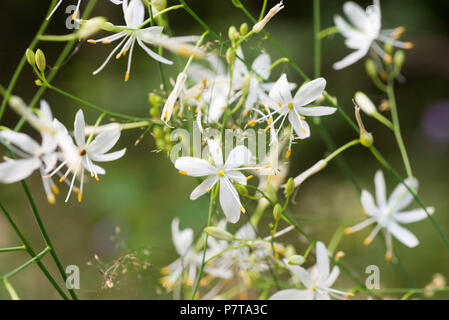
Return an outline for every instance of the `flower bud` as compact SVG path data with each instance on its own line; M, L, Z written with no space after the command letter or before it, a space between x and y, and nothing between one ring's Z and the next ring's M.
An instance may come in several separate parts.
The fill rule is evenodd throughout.
M231 26L230 28L229 26L228 32L228 36L229 38L232 42L238 39L239 35L239 34L235 26Z
M274 206L273 211L273 216L275 220L276 221L277 221L281 218L282 212L283 211L281 205L278 203Z
M270 10L262 20L261 20L253 26L252 31L256 33L260 32L271 19L271 18L281 10L284 8L283 3L282 1L276 5L270 9Z
M288 260L288 264L291 265L295 265L299 266L303 264L305 261L304 257L300 255L292 255Z
M106 21L106 18L102 17L95 17L88 20L84 20L80 28L78 33L78 37L81 39L85 39L96 33L101 30L101 28Z
M45 56L42 50L40 49L39 48L36 52L35 57L35 61L38 68L41 72L44 72L46 67L46 61Z
M33 51L31 49L27 48L25 55L26 55L27 62L32 66L36 65L35 64L35 55Z
M40 79L36 79L35 81L35 85L40 87L41 86L43 85L42 81Z
M226 60L229 65L232 65L234 62L236 57L235 52L236 51L232 48L228 48L226 54Z
M153 135L155 139L161 139L163 136L163 131L161 127L157 126L156 125L153 129Z
M270 198L271 201L276 202L277 200L277 193L273 185L269 182L268 182L266 186L265 191L266 195Z
M356 103L362 110L366 114L371 116L378 112L373 102L361 91L355 93L354 99Z
M235 186L237 191L240 195L245 197L248 196L248 192L247 188L244 185L238 184Z
M316 163L311 167L303 172L301 174L294 178L294 182L295 186L296 187L300 186L303 182L311 176L315 174L323 169L327 166L327 162L323 159Z
M373 140L373 135L371 133L364 131L366 132L361 133L360 136L360 143L364 146L368 148L372 146L374 139Z
M166 0L151 0L151 5L159 12L163 10L167 7L167 3Z
M149 112L152 117L158 117L159 115L159 108L157 106L153 106L152 109L151 107Z
M150 93L149 96L149 101L152 106L159 106L162 102L162 97L154 93Z
M211 226L213 227L207 227L203 230L209 235L218 240L233 241L235 238L232 234L220 228Z
M245 35L247 34L249 28L247 23L245 22L244 24L243 22L240 26L240 35L244 36Z
M115 27L112 23L108 22L104 22L106 23L102 24L101 29L105 30L106 31L113 31Z
M292 195L295 189L294 179L291 177L290 177L287 182L285 192L286 190L286 196L289 197Z
M375 61L371 59L367 59L366 61L365 68L367 73L370 78L374 78L377 77L378 73L377 67Z
M396 73L399 73L401 70L405 60L405 54L403 50L399 50L397 51L396 51L393 58L394 64L394 66Z
M245 75L245 76L242 81L241 90L243 95L246 95L248 92L250 87L250 83L251 79L249 75Z

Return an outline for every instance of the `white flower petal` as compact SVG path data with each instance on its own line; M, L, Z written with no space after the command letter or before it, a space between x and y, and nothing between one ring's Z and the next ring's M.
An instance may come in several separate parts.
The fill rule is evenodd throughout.
M393 211L397 212L408 206L413 200L413 196L403 184L401 183L394 189L388 200L388 207ZM414 178L408 178L403 182L416 192L418 188L418 181Z
M193 230L189 228L180 231L179 226L179 220L178 218L174 218L172 222L172 239L174 244L177 251L180 256L184 256L187 252L191 245L193 241Z
M288 114L288 118L298 138L303 139L310 137L310 130L309 126L307 122L303 120L300 120L299 116L294 112L290 111Z
M292 102L292 97L288 81L286 75L287 74L282 74L280 78L278 79L273 87L270 91L269 96L275 103L281 103L282 105L287 104Z
M221 207L226 217L229 222L234 223L238 222L239 218L240 218L241 204L238 199L238 194L234 186L224 181L226 177L220 179L220 190L219 194Z
M39 151L40 147L38 143L33 139L25 133L15 132L11 130L2 130L0 133L0 138L10 142L25 152L31 155L34 155Z
M216 175L218 170L208 162L202 159L191 157L181 157L176 160L175 165L176 169L190 176L196 177L212 175Z
M358 50L351 53L341 60L333 64L333 68L336 70L340 70L349 66L353 64L364 57L368 52L369 48L369 46L363 46Z
M298 91L295 95L293 100L295 106L304 106L309 104L318 99L322 94L326 86L326 80L323 78L318 78L306 83L300 87Z
M386 186L384 176L382 170L378 170L375 175L374 181L375 183L376 198L377 204L380 208L387 204L386 203Z
M37 158L26 159L14 160L10 159L0 164L0 182L5 183L13 183L22 180L26 178L33 173L34 170L38 169L41 165L41 161Z
M245 175L238 171L229 171L231 172L226 172L226 176L231 180L235 181L240 184L245 185L246 185L247 181Z
M77 145L84 148L85 146L85 121L83 111L80 109L77 113L75 118L74 129L74 134Z
M126 150L126 148L125 148L118 151L105 154L94 154L90 155L90 158L94 161L101 162L105 162L112 161L116 160L120 158L125 154Z
M325 246L322 242L318 241L316 245L317 269L319 273L320 279L324 280L325 279L329 276L330 267L329 266L329 259L328 252Z
M392 220L388 225L387 228L388 232L389 232L396 238L401 242L408 247L412 248L418 246L419 242L415 235Z
M338 277L340 273L340 269L336 266L334 266L332 270L327 279L325 279L322 283L323 286L327 288L329 288L334 284Z
M137 41L140 47L151 57L157 61L161 62L162 63L171 65L173 62L157 54L145 45L141 39L137 37Z
M86 149L89 155L96 154L102 154L108 151L116 144L120 137L120 130L116 129L112 129L100 133L98 136L96 136L92 142Z
M307 287L311 287L313 285L313 281L308 272L303 268L299 266L294 266L288 265L289 270Z
M271 60L270 56L266 53L263 53L257 57L254 61L252 65L252 69L260 76L265 80L269 79L270 74Z
M378 209L375 203L372 194L365 190L362 190L361 196L360 200L363 207L363 208L369 216L376 216L378 211Z
M394 220L400 223L405 224L416 222L424 219L428 217L425 210L420 208L421 209L417 209L398 213L393 213L393 216ZM434 208L432 207L427 207L427 212L432 215L434 212Z
M141 0L131 0L126 10L125 17L126 24L128 28L136 29L142 24L144 20L145 8Z
M207 178L193 190L190 196L190 200L195 200L199 197L206 193L211 191L212 187L216 184L218 180L218 176L212 176Z
M361 30L366 30L367 16L367 15L364 9L359 5L351 1L345 2L345 3L343 7L343 10L351 23L357 28Z
M211 139L210 139L206 142L208 143L209 151L209 152L213 159L216 167L221 167L223 164L223 157L222 150L218 143L215 140Z
M314 294L312 290L306 290L290 289L287 289L279 291L270 297L269 300L313 300L313 298Z
M246 147L242 145L239 145L232 149L227 158L224 167L226 169L232 169L237 168L246 164L250 163L251 158L251 154L250 150Z
M299 114L305 116L321 116L330 115L336 112L337 110L336 108L330 107L320 106L316 106L318 107L295 107L295 109L298 113Z

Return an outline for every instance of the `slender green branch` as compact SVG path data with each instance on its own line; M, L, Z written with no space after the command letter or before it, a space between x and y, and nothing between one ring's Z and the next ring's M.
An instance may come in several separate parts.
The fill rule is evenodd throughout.
M7 278L3 278L3 282L5 286L5 287L9 294L12 300L20 300L20 299L12 285L9 282Z
M26 251L26 246L24 245L21 246L5 248L0 248L0 253L5 252L23 251Z
M321 39L319 36L321 26L319 25L321 24L320 20L320 0L313 0L314 26L314 70L315 78L319 77L321 73Z
M22 265L8 273L0 277L1 280L10 278L12 276L24 269L33 263L39 261L44 255L50 251L52 250L50 249L52 248L48 247L45 249L37 255Z
M350 141L342 146L340 147L331 154L324 159L327 165L332 159L336 157L341 153L351 147L356 145L360 143L360 139L355 139L351 141Z

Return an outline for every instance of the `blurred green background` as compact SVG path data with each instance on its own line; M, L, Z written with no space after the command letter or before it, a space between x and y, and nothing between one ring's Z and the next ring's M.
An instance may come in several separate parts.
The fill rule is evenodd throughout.
M123 132L117 148L128 147L125 158L104 166L108 173L99 181L86 183L84 201L79 205L73 197L68 204L64 203L65 187L55 206L47 203L38 174L34 174L28 179L47 228L63 263L77 265L81 268L81 290L77 293L83 299L136 299L171 298L159 286L160 268L177 258L171 239L170 222L175 217L181 218L181 228L191 227L198 233L205 224L208 205L207 196L191 202L188 197L196 183L195 179L180 176L164 154L155 152L156 147L150 134L146 134L138 145L133 145L143 132L134 130ZM415 48L408 51L403 71L404 83L397 85L397 96L402 129L414 171L420 182L420 196L426 204L436 207L435 217L444 232L449 235L449 157L449 64L446 59L449 48L449 2L442 0L382 1L383 28L406 27L405 40L415 43ZM127 59L112 60L100 74L93 76L92 72L101 64L112 49L112 45L94 45L80 43L76 51L54 80L55 85L109 110L146 117L149 109L148 93L160 87L158 66L140 48L136 47L129 83L123 81ZM363 280L366 265L377 264L381 271L381 287L424 287L436 272L449 277L449 252L429 220L408 225L421 241L416 249L410 249L395 241L394 249L400 260L400 265L385 262L383 243L379 237L367 248L362 243L367 230L343 238L338 249L347 253L342 262ZM315 239L328 243L342 221L355 221L363 218L357 192L345 176L333 162L326 170L305 182L290 209L303 228ZM7 86L18 62L45 17L50 1L20 0L3 0L0 5L0 84ZM268 24L268 30L307 74L313 75L312 1L284 0L285 8ZM365 91L377 105L385 98L374 86L364 72L364 63L360 62L342 71L334 71L331 65L349 53L340 34L322 40L323 74L328 83L327 90L338 97L339 102L349 114L353 109L351 99L355 91ZM44 244L20 184L0 185L0 199L38 251ZM189 4L213 29L226 35L228 26L250 21L229 0L211 1L189 0ZM10 279L21 298L55 299L59 297L36 265L32 265ZM323 157L328 151L316 128L312 127L312 137L294 146L290 175L297 175ZM373 193L373 176L379 165L367 150L357 147L344 154L360 185ZM392 133L371 119L364 117L365 125L374 134L375 144L400 173L405 176L397 146ZM43 97L50 103L56 117L71 129L76 111L83 106L48 90ZM202 34L202 28L185 12L179 10L169 14L171 28L174 35ZM354 132L339 115L322 119L336 143L340 145L354 138ZM26 66L13 93L29 101L37 90L31 69ZM92 16L104 16L117 25L123 23L122 10L106 0L99 0ZM343 0L322 0L322 28L333 26L334 13L342 14ZM0 275L22 264L29 258L25 252L0 253ZM258 48L265 48L274 60L281 57L267 39L257 36L242 48L248 56L258 54ZM19 240L4 217L0 213L0 247L20 245ZM113 288L104 288L104 271L121 257L125 257L126 270L119 266ZM66 17L64 4L55 14L46 34L64 34ZM50 67L63 48L63 43L41 43L37 46L43 49ZM271 80L286 71L290 81L301 83L302 79L287 64L275 68ZM293 243L301 254L307 246L294 234L280 239L286 243ZM256 16L259 12L262 0L243 0L244 5ZM18 117L8 109L1 124L12 127L16 124ZM348 288L354 285L347 276L341 275L336 287ZM266 232L272 214L267 210L260 232ZM386 177L389 193L396 186L396 180L387 173ZM59 281L52 259L48 256L43 260ZM99 114L84 108L88 121L92 124ZM175 78L178 70L174 67L165 67L166 73ZM4 288L0 286L0 299L10 298ZM120 241L112 239L120 227ZM434 298L448 298L449 294L436 294ZM371 1L356 1L364 7ZM251 211L240 222L247 221ZM277 1L268 1L270 8ZM65 3L77 4L75 0Z

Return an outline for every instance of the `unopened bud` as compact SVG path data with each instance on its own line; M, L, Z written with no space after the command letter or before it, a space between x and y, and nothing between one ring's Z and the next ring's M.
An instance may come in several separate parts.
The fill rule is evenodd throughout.
M231 26L230 28L229 26L228 32L228 36L229 38L232 42L238 39L239 35L239 34L235 26Z
M44 72L46 67L46 61L45 56L42 50L40 49L39 48L36 52L35 57L35 61L38 68L41 72Z
M276 221L277 221L281 218L282 212L283 211L281 205L278 203L274 206L273 211L273 216L275 220Z
M403 65L405 60L405 54L403 50L399 50L397 51L396 51L393 58L395 71L398 73L399 73L402 68Z
M78 33L78 37L81 39L85 39L96 33L102 29L103 24L105 24L106 20L106 18L102 17L95 17L88 20L84 20L80 28Z
M360 143L364 146L368 148L372 146L373 142L373 137L371 133L367 132L367 131L364 126L363 122L360 115L360 107L356 106L355 111L356 120L360 130Z
M276 5L272 8L270 10L262 20L257 23L253 26L252 31L256 33L260 32L275 14L276 14L281 10L284 8L283 3L283 1L282 1Z
M246 95L248 93L250 86L251 79L249 75L245 75L245 76L242 81L241 90L243 95Z
M296 187L300 186L303 182L311 176L322 170L322 169L326 167L327 163L323 158L311 167L296 177L295 176L294 181L295 187Z
M269 182L268 182L266 186L265 191L266 195L270 198L271 201L276 202L277 200L277 193L273 185Z
M35 82L36 86L42 86L43 84L41 80L40 79L36 79Z
M365 68L367 73L369 77L373 78L377 77L378 73L377 67L375 61L371 59L367 59L366 61Z
M167 4L166 0L151 0L151 4L156 10L160 12L160 11L164 10L167 6Z
M159 115L159 108L156 106L153 107L149 109L151 110L149 112L152 117L158 117Z
M305 261L304 257L300 255L292 255L288 260L288 264L291 265L295 265L299 266L303 264Z
M32 66L36 65L35 64L35 55L33 51L32 50L28 48L26 51L25 55L26 55L27 62Z
M237 192L241 195L245 197L248 196L248 192L247 188L244 185L238 184L234 187L236 187Z
M152 106L159 106L162 102L162 97L154 93L150 93L149 96L149 101Z
M209 235L218 240L233 241L235 238L232 234L220 228L216 227L207 227L203 230Z
M242 23L240 26L240 35L243 36L247 34L249 28L247 23Z
M355 102L360 108L366 114L371 116L377 113L377 109L373 103L364 93L359 91L358 93L357 91L354 97Z
M285 192L286 190L286 196L289 197L292 195L295 189L295 185L294 180L292 177L290 177L287 182Z
M236 51L232 48L228 48L226 54L226 60L229 65L232 65L234 62L236 57L235 52Z
M104 22L106 23L102 24L101 29L107 31L113 31L115 27L112 23L108 22Z

